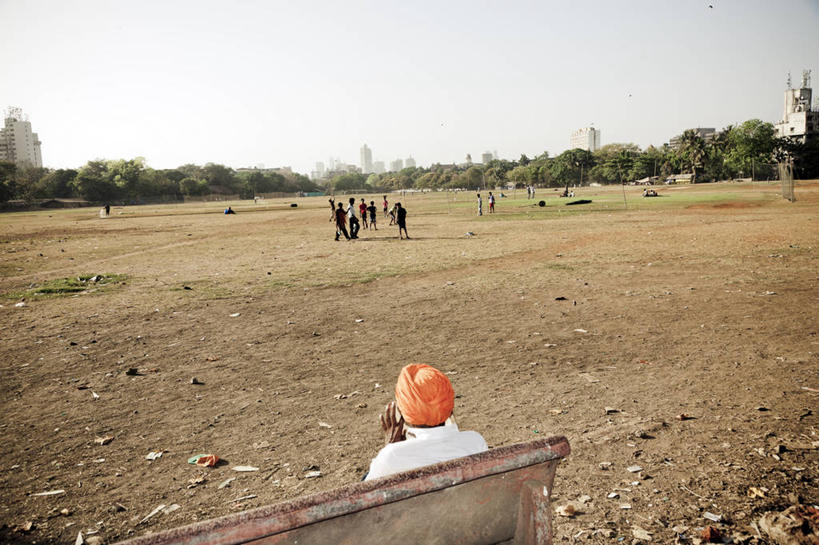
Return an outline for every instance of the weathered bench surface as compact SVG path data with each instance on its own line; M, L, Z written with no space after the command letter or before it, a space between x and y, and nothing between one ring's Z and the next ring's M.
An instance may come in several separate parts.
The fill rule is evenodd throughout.
M558 461L571 452L566 437L552 437L535 441L502 447L470 456L374 480L357 483L329 491L128 540L122 545L221 545L251 543L255 545L290 544L493 544L506 542L523 543L551 543L551 509L549 500Z

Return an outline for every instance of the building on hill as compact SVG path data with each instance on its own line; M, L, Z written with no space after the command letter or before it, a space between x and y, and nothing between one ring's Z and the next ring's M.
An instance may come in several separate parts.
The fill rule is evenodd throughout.
M597 151L601 146L600 141L601 131L593 127L586 127L577 130L572 133L570 140L570 148L575 149L577 148L587 150L591 152Z
M21 108L11 107L6 111L4 127L0 131L0 159L11 162L20 167L29 166L42 167L41 144L37 133L32 132L30 120L22 112Z
M695 133L702 139L707 142L713 139L716 134L716 128L694 128ZM669 141L669 145L672 149L676 150L680 147L682 139L682 133L673 137Z
M792 137L803 143L819 134L819 109L812 107L812 90L810 84L810 70L804 70L800 89L792 89L790 74L788 77L787 86L785 93L783 119L775 125L776 137Z

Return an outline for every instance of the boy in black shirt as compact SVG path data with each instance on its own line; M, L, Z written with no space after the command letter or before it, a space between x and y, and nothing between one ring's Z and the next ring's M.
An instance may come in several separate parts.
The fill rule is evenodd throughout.
M405 208L402 207L399 201L395 206L396 208L397 224L399 228L399 238L403 240L402 231L406 235L406 239L409 240L410 238L408 235L406 227L406 217L407 213Z

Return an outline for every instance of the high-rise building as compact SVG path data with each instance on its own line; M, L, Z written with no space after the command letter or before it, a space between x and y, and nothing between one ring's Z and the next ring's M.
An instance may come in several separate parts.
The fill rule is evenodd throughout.
M579 148L593 152L600 149L600 130L593 127L587 127L576 130L571 134L570 145L571 149Z
M711 140L715 137L716 133L716 128L695 128L688 130L693 130L696 136L707 142ZM680 147L682 140L682 133L673 137L669 141L669 147L676 150Z
M373 172L372 151L365 143L360 150L360 166L363 174L368 174Z
M412 168L416 167L416 163L415 159L410 156L404 162L405 167L408 168Z
M403 169L404 167L404 163L402 159L397 159L395 160L390 162L390 171L393 172L397 172Z
M41 144L37 134L32 132L30 123L27 116L23 116L21 108L11 107L6 112L4 128L0 129L0 160L12 162L21 167L25 166L42 167Z
M494 157L492 152L487 151L481 154L482 159L481 159L483 164L487 164L492 161Z
M803 143L808 139L819 135L819 110L812 107L812 90L810 84L810 70L803 70L801 88L792 90L790 75L788 77L787 88L785 92L784 111L783 118L775 127L777 137L791 137Z
M385 173L386 170L384 161L375 161L373 164L373 172L377 174L381 174Z

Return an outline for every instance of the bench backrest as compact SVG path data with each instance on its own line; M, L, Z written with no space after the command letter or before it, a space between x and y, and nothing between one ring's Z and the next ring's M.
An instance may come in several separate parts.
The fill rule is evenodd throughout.
M556 467L560 459L568 455L571 449L565 437L552 437L508 446L386 477L358 483L325 492L132 539L122 545L206 545L316 543L361 545L372 544L494 544L514 539L516 543L551 543L551 510L549 502Z

